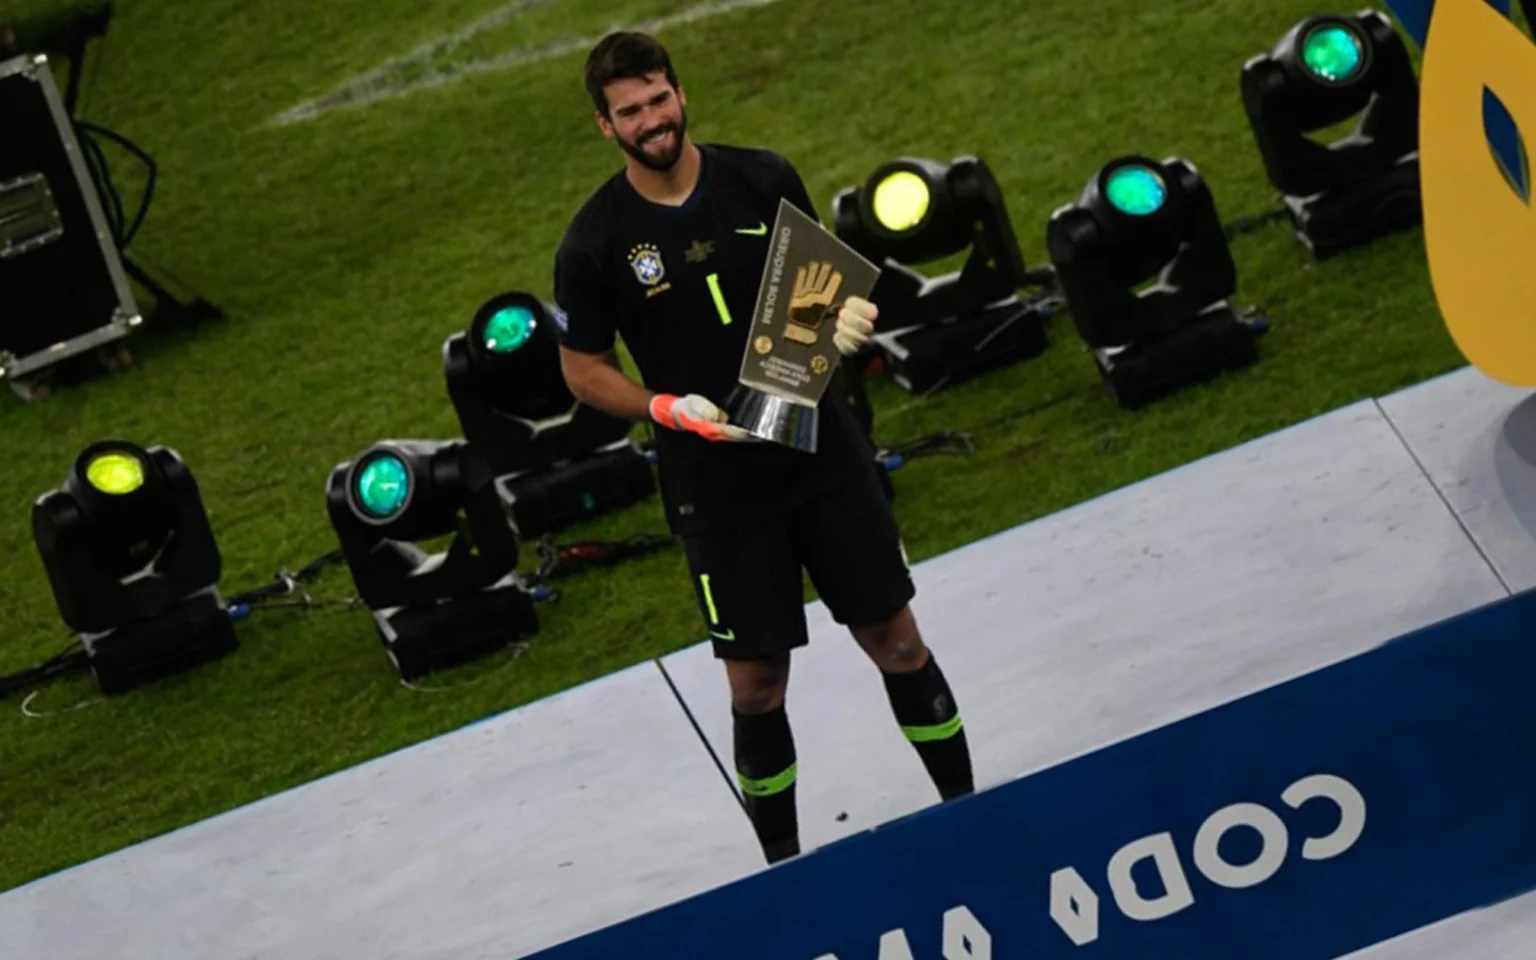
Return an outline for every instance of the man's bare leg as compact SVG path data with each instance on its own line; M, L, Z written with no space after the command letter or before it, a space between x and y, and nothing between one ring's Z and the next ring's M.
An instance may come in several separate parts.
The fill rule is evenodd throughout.
M905 606L887 621L851 627L852 635L881 672L893 710L901 729L915 748L944 800L974 792L974 777L965 733L956 701L930 649L924 644L910 606Z
M769 659L728 659L724 661L731 693L736 771L748 813L769 864L800 853L795 788L797 776L796 754L784 704L789 673L789 654L785 653Z

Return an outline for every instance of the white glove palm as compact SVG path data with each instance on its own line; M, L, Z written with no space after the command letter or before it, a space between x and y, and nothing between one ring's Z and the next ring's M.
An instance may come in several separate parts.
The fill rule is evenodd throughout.
M875 305L869 301L858 297L849 297L838 313L833 337L834 343L840 353L846 356L856 352L864 346L873 330L878 311Z

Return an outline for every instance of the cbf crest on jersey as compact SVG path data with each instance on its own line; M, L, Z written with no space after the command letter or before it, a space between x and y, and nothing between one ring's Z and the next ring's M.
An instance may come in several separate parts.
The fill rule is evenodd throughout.
M659 249L652 243L638 244L630 250L629 262L639 282L647 287L646 296L650 297L664 292L670 288L670 283L662 282L665 272Z
M629 261L639 282L647 286L654 286L662 280L665 272L659 249L654 244L644 243L635 246L630 252Z

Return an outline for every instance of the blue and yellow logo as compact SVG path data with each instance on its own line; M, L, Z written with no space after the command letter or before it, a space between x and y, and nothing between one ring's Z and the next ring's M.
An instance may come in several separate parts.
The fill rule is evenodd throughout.
M646 286L653 286L660 282L665 272L659 250L654 244L644 243L636 245L630 252L629 262L638 280Z
M1515 386L1536 386L1536 323L1531 305L1536 296L1536 215L1530 207L1530 173L1519 131L1536 132L1536 46L1503 12L1486 0L1435 0L1423 36L1419 149L1426 255L1436 300L1452 337L1469 362L1493 379ZM1393 9L1412 31L1412 17L1423 18L1427 5L1421 0L1397 0Z

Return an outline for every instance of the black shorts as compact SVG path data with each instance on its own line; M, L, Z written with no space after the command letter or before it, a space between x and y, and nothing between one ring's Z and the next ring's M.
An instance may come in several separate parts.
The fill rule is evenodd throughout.
M816 592L836 622L849 627L886 621L916 595L898 526L874 471L869 471L766 522L724 532L683 538L697 598L718 659L750 659L776 656L808 643L802 570L808 573Z

